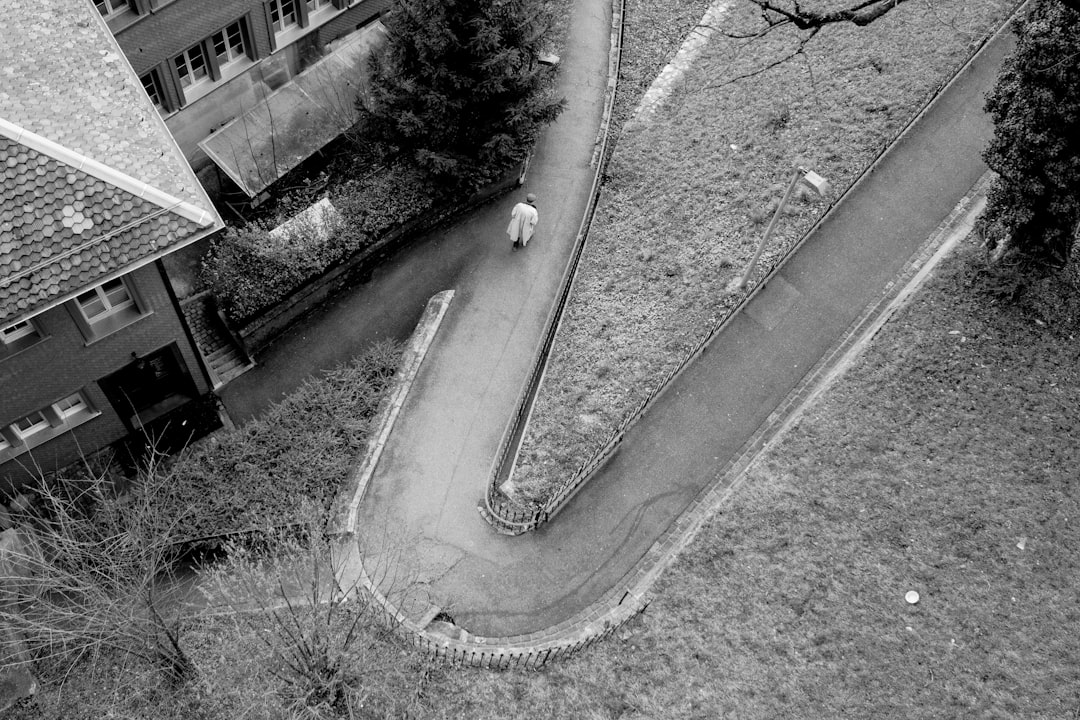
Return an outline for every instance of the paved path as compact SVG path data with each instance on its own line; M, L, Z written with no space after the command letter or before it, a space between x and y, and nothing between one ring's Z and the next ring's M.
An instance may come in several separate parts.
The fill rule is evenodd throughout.
M474 272L485 280L461 290L418 377L361 504L358 525L366 550L373 553L392 536L396 560L405 564L424 595L412 609L418 614L428 601L444 608L470 633L493 637L522 634L549 627L579 612L621 582L638 561L811 368L883 289L986 170L978 155L992 132L981 107L1010 41L1005 37L993 41L821 226L803 247L630 433L618 454L552 523L526 536L506 537L493 533L475 513L501 434L512 412L554 290L554 274L573 235L545 235L523 255L496 252ZM541 195L541 217L554 198L561 209L578 212L588 188L580 161L589 151L583 116L594 117L598 109L580 98L602 95L602 53L580 38L570 47L595 55L578 74L575 55L566 57L571 111L545 135L533 166L529 189ZM607 37L601 2L583 0L571 25L575 32ZM502 231L499 214L472 226L485 238ZM554 225L571 225L563 216Z
M380 547L385 530L409 536L413 567L440 606L457 608L456 590L437 585L449 567L457 567L454 584L484 578L487 582L476 586L481 594L529 595L516 587L494 588L506 574L506 559L513 565L523 560L517 553L533 541L524 537L511 549L476 513L501 435L512 413L533 360L588 200L595 170L590 164L601 120L607 79L612 0L577 0L566 50L561 58L560 85L569 105L559 119L542 134L522 190L451 230L463 242L488 243L492 249L459 278L455 296L394 429L360 509L358 525L368 547ZM536 235L525 250L513 252L505 233L510 207L526 192L537 193L540 219Z

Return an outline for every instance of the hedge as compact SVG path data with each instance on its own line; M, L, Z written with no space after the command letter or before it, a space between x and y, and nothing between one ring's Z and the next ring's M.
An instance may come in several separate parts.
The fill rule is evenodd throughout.
M342 217L327 237L302 226L280 238L272 236L270 230L290 218L277 215L239 227L233 227L212 239L201 266L201 280L211 291L230 320L242 324L285 299L297 288L337 264L370 247L391 230L430 211L440 200L440 192L414 167L402 162L396 162L364 175L341 180L329 192L330 200Z
M372 419L394 373L400 354L400 345L381 341L364 354L322 376L312 378L260 417L234 430L220 433L209 441L188 449L161 471L169 473L169 490L162 502L162 523L180 521L172 530L179 542L210 541L233 534L257 532L294 523L304 503L314 504L328 510L339 487L365 447Z

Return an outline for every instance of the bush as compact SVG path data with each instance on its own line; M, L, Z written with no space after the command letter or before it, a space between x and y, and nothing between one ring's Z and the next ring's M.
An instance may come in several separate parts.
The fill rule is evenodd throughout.
M399 624L361 589L359 576L350 570L351 547L333 541L323 534L321 521L316 518L292 531L270 535L264 548L232 544L226 547L225 558L202 574L200 585L215 615L222 606L232 610L232 627L222 629L240 640L248 637L256 642L257 663L276 683L276 689L290 711L301 717L354 717L365 708L378 708L392 689L397 690L412 674L409 662L402 662L402 640L392 637Z
M271 234L271 229L291 218L277 215L240 227L231 227L223 234L212 239L201 266L201 280L210 288L226 315L235 322L243 323L282 301L306 282L371 246L393 229L430 211L437 201L437 192L417 170L402 163L395 163L360 177L344 181L330 191L330 200L341 215L329 224L330 233L324 233L311 221L294 222L292 229ZM295 206L286 200L279 205L287 211Z
M0 657L6 666L29 666L41 677L62 679L80 660L112 655L156 668L169 683L180 686L194 675L194 666L180 642L183 625L161 589L172 581L175 529L183 520L183 508L172 516L162 516L160 501L175 480L153 457L137 478L139 491L124 497L115 496L110 478L85 468L82 480L66 479L61 482L41 477L33 488L37 500L13 516L19 531L0 565Z
M395 371L400 348L393 343L379 343L364 355L318 378L311 379L261 417L183 453L169 468L173 480L162 503L162 520L181 518L172 533L186 542L218 543L221 537L236 533L256 532L296 523L300 500L310 501L326 510L365 445L371 421Z
M297 262L289 262L288 258L266 253L262 249L267 243L269 226L261 223L239 228L228 228L225 233L212 239L201 267L202 280L211 290L228 317L237 322L242 322L283 299L310 275L312 264L302 253L297 253Z

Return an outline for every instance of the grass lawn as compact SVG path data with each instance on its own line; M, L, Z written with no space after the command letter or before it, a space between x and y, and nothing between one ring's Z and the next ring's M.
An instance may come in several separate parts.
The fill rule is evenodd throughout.
M458 670L426 661L402 642L371 641L363 701L349 713L297 714L285 709L261 631L226 618L195 619L184 638L202 677L174 693L153 671L104 658L82 666L36 702L11 712L12 718L290 718L294 717L509 718L1068 718L1080 715L1080 544L1077 469L1080 464L1080 276L1077 272L1038 283L1016 303L1000 299L1002 283L984 269L981 252L970 242L945 261L921 292L881 330L862 358L748 472L745 484L705 527L658 584L647 613L612 640L539 672ZM747 187L768 187L766 158L781 160L800 143L766 113L743 128L714 131L739 147L756 147L751 165L700 167L702 188L677 164L690 150L649 155L648 143L670 129L660 124L625 135L616 153L639 153L634 163L617 158L597 233L610 248L656 243L656 261L678 256L672 245L658 245L678 214L731 191L727 174L745 176ZM663 30L664 7L696 19L706 3L649 1L628 6L627 65L654 75L682 34ZM830 147L844 149L849 130L871 147L904 120L899 110L866 110L879 101L869 96L861 116L830 127ZM863 92L892 83L888 70L909 61L885 51L882 39L845 73L852 81L875 79ZM636 281L653 260L609 267L629 299L679 283ZM820 64L831 51L815 45L817 100L785 95L793 109L805 102L839 118L844 108L827 103ZM703 98L704 69L669 106L673 117ZM941 28L970 27L948 11L977 9L934 0ZM653 211L656 227L645 234L616 224L620 208L637 222ZM712 140L688 118L674 124L702 149ZM812 208L801 205L785 235L788 242L812 220ZM699 233L703 242L730 236L710 224ZM658 304L650 338L672 315ZM708 267L678 266L703 282ZM601 278L605 267L593 252L591 278ZM610 388L626 363L610 360ZM908 589L921 593L918 605L903 601ZM664 354L643 344L642 359ZM871 124L882 114L893 116L883 127ZM657 198L642 194L651 177ZM781 148L772 154L758 136ZM1008 3L985 3L999 13ZM654 182L673 172L671 183Z
M897 718L1072 718L1080 707L1080 496L1075 480L1080 462L1080 273L1041 282L1017 303L1001 301L995 277L986 275L981 251L970 242L945 261L923 290L880 331L865 353L776 444L750 467L745 484L705 527L658 584L646 614L612 640L540 672L460 670L424 661L400 642L373 644L369 659L381 673L367 681L363 717L452 718ZM12 717L92 717L104 698L116 717L239 718L296 717L283 710L265 646L237 624L220 619L197 622L186 636L204 679L173 695L147 674L134 693L101 668L68 682L64 705L47 700ZM910 589L922 595L916 606L903 600ZM85 715L59 713L72 708L86 707Z
M926 287L879 333L866 353L781 440L751 466L745 484L706 526L656 588L655 599L637 626L568 663L554 665L541 673L446 673L430 717L745 718L1073 718L1080 708L1080 490L1076 482L1080 460L1080 275L1043 282L1017 304L998 301L978 249L969 243L946 261ZM918 605L904 602L908 590L920 592Z
M610 431L741 297L726 288L748 262L796 161L818 171L841 192L1013 9L1013 0L972 3L944 0L931 3L907 3L867 28L833 26L820 33L797 58L763 71L798 46L798 35L784 28L752 41L727 37L724 33L745 34L762 26L750 3L733 2L714 37L663 108L649 122L630 125L619 137L575 285L523 443L513 481L522 497L539 501L597 450ZM791 205L758 269L762 277L824 210L825 203L811 199L807 190ZM641 88L640 77L629 76L623 86Z

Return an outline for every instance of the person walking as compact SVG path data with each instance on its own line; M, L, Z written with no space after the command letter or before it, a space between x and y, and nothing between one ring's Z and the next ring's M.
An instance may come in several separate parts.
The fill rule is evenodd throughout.
M538 212L535 206L536 198L534 194L530 193L526 195L526 201L517 203L511 211L511 220L506 232L512 241L512 249L524 248L533 235L533 231L538 221Z

